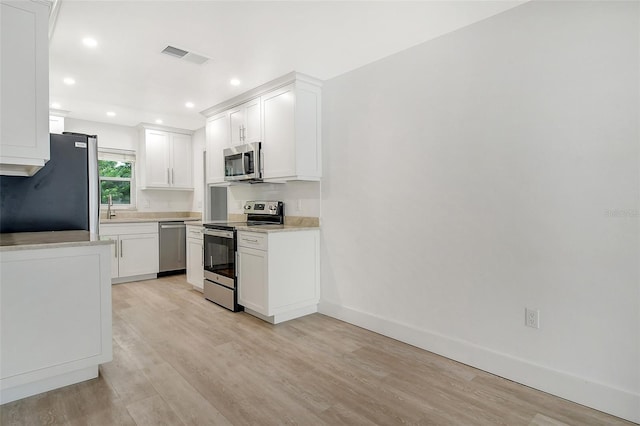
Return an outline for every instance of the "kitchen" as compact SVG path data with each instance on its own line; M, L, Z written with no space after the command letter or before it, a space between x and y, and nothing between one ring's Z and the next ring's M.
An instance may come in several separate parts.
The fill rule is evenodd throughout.
M637 43L638 13L637 3L563 3L527 2L429 41L417 41L326 76L308 71L312 66L292 66L238 89L220 88L226 97L199 107L201 111L296 69L322 79L322 181L228 187L228 214L241 214L245 200L283 200L288 215L320 218L320 312L546 392L637 422L639 418L638 267ZM103 110L85 119L75 119L71 108L64 127L112 141L109 148L138 149L139 122L155 123L155 113L126 126L110 124ZM195 185L192 193L136 189L138 211L205 212L207 191ZM204 119L192 130L194 182L203 182ZM524 327L525 307L540 311L539 328ZM364 4L372 21L376 11L392 16L402 10ZM191 128L186 119L164 123L174 128ZM348 20L358 7L346 4L341 17ZM273 329L293 333L296 327L284 322ZM256 17L248 13L247 32L255 28ZM64 79L63 75L51 75L52 88ZM320 4L314 3L312 13L322 12ZM342 327L337 324L324 323L330 330ZM138 81L149 77L142 69ZM132 299L136 292L123 287ZM264 4L255 14L267 11Z

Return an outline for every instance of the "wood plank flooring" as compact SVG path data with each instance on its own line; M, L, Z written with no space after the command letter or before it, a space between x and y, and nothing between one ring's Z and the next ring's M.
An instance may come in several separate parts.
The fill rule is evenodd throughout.
M331 318L317 314L273 326L244 313L231 313L206 300L186 283L184 276L173 276L154 280L113 286L113 326L114 360L100 367L99 378L0 406L0 425L277 425L288 424L311 425L622 425L631 423L532 389Z

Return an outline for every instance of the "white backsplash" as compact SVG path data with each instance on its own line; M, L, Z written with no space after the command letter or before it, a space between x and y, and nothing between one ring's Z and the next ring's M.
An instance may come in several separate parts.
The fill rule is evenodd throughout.
M191 211L193 202L193 191L151 190L140 190L136 193L138 194L137 211L144 212L154 212L158 211L165 212Z
M295 216L320 217L320 182L295 181L284 184L257 184L235 185L228 187L228 212L231 214L242 214L245 201L256 200L274 200L283 201L285 205L285 216Z

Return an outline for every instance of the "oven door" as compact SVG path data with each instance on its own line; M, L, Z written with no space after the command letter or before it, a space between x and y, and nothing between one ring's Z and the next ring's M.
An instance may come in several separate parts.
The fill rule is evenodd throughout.
M236 259L235 238L234 231L230 231L211 229L205 229L204 234L204 275L205 279L219 284L232 289L235 289L236 265Z

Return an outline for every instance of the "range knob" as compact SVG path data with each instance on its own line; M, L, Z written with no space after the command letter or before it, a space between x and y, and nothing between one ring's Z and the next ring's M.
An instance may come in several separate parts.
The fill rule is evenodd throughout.
M244 206L245 210L249 210L251 209L251 205L249 204L247 204Z

